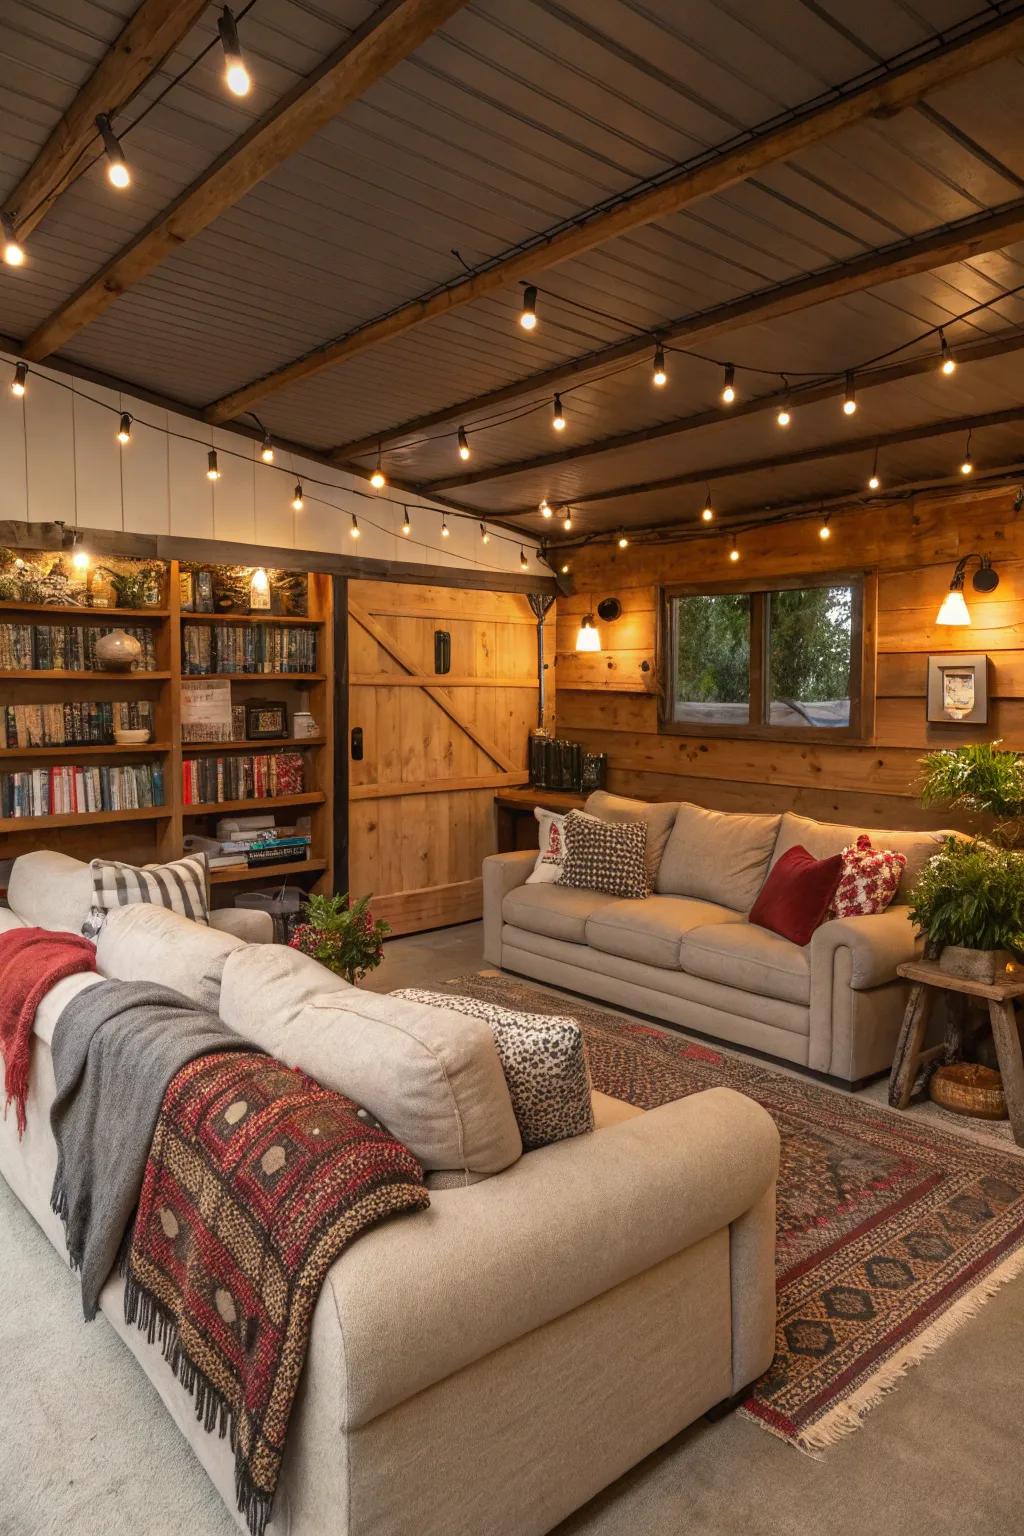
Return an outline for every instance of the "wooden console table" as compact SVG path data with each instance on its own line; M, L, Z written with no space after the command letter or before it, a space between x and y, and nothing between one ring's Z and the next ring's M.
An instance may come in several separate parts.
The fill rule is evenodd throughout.
M936 993L942 991L987 1001L1010 1122L1016 1144L1024 1146L1024 1063L1014 1004L1016 999L1024 996L1024 972L991 984L961 978L942 971L936 961L916 961L898 965L897 974L913 983L899 1037L889 1082L889 1102L894 1108L907 1108L920 1066L941 1055L951 1062L959 1052L960 1040L959 1019L950 1026L944 1044L922 1049Z
M529 788L520 790L512 790L495 795L497 853L509 852L538 846L538 829L533 813L536 806L561 813L574 809L582 809L586 796L571 792Z

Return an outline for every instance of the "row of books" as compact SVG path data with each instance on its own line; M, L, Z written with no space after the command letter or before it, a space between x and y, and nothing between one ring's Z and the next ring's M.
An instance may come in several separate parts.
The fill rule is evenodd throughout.
M63 766L0 774L0 817L17 818L105 811L123 811L164 805L163 771L158 763L123 766Z
M182 667L185 674L194 676L229 673L302 673L317 671L317 631L299 626L255 625L214 625L184 624Z
M114 625L35 624L0 622L0 670L104 671L103 665L96 660L95 649L97 641L114 630ZM125 632L140 643L142 650L135 671L156 671L155 639L152 626L140 627L125 627Z
M185 805L221 803L229 801L275 797L302 793L304 789L303 757L299 752L277 752L266 754L240 754L227 757L205 757L185 760L182 765L183 801Z
M3 711L0 741L9 749L72 745L100 745L113 742L113 729L153 729L152 707L149 701L79 701L48 704L6 705Z

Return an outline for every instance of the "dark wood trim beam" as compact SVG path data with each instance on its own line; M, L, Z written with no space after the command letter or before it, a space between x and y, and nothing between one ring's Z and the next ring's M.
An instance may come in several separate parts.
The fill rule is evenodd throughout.
M584 382L588 374L650 353L656 338L665 344L696 345L745 326L766 323L832 300L840 299L892 281L929 272L1024 240L1024 202L1023 198L1003 208L863 256L680 319L516 381L489 392L425 414L374 435L350 441L331 450L329 457L339 465L377 450L378 441L385 446L448 421L470 422L474 415L531 394L552 391L570 382Z
M20 350L28 361L38 361L60 350L80 329L93 321L117 298L237 202L460 10L468 0L388 0L310 75L301 81L132 241L39 326Z
M789 392L781 390L735 404L728 408L718 407L644 428L524 460L505 464L417 486L420 495L434 497L442 490L449 491L583 460L698 430L705 426L775 410L788 397L795 417L800 408L841 395L841 386L834 379L817 386ZM937 354L911 359L855 375L857 393L934 371L938 368ZM1011 334L957 348L957 363L964 365L1024 349L1024 329ZM535 506L502 515L506 518L535 512ZM594 498L573 495L573 504Z
M18 184L4 199L2 206L12 217L18 237L24 241L41 222L58 197L88 165L82 155L98 138L95 119L100 114L112 116L125 106L176 45L183 39L204 11L209 0L143 0L75 98Z
M988 22L955 42L937 45L928 53L821 106L814 107L775 128L769 128L741 143L619 201L591 212L527 248L512 253L483 270L425 298L416 299L314 350L213 403L206 412L209 421L219 424L248 410L272 393L496 290L584 253L605 242L725 190L871 116L896 114L936 89L1024 48L1024 14Z

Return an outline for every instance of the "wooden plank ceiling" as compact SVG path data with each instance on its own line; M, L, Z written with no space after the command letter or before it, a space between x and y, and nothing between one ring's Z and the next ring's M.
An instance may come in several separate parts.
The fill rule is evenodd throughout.
M24 236L26 264L0 268L0 330L34 358L84 367L224 420L254 409L272 433L370 473L380 440L390 476L538 533L566 537L537 504L575 505L573 536L647 525L693 526L710 482L717 512L743 520L772 508L865 495L877 447L882 490L954 480L970 423L978 477L1024 464L1024 146L1016 127L1024 75L1024 3L969 0L764 0L755 11L732 0L645 0L446 0L337 0L329 9L294 0L253 0L239 25L255 87L241 100L224 91L214 8L180 7L127 0L26 0L10 18L0 65L0 203ZM115 192L88 146L88 118L109 110L133 171L131 188ZM517 324L523 280L537 283L539 326L529 335ZM841 413L835 374L859 368L857 415ZM738 404L730 413L718 403L723 360L737 365ZM941 324L960 361L951 379L935 368ZM657 338L667 341L667 385L653 388L650 361ZM203 214L173 227L167 211L195 204L198 183ZM552 431L551 394L560 388L568 428ZM779 397L793 390L792 426L775 425ZM145 64L122 41L134 29L148 41ZM457 457L458 425L469 431L471 461Z

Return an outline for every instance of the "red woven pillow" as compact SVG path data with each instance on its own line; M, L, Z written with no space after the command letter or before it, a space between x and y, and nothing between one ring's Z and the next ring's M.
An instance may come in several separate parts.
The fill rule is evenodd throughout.
M803 847L797 845L783 854L771 870L749 914L749 921L775 932L801 946L808 944L814 931L825 920L842 874L843 858L840 853L818 861Z
M884 911L894 899L907 861L905 855L891 850L873 850L868 834L861 834L853 844L842 850L843 869L829 915L835 917L870 915Z

